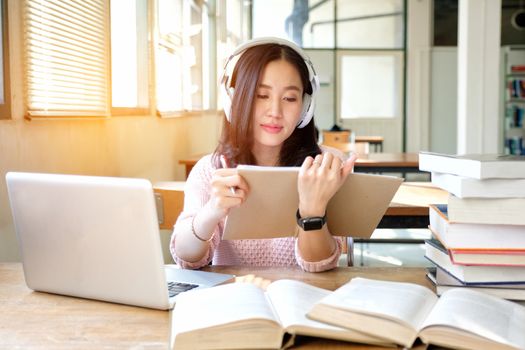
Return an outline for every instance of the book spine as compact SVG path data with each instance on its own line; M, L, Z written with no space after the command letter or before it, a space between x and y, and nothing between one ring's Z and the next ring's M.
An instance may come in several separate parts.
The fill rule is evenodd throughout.
M525 65L521 64L510 65L510 72L513 73L521 73L525 72Z

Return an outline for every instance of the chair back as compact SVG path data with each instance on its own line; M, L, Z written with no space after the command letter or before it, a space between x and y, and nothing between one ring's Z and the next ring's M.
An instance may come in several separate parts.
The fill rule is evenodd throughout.
M323 133L323 144L331 144L345 142L349 142L350 140L351 131L349 130L335 131L323 130L322 135Z

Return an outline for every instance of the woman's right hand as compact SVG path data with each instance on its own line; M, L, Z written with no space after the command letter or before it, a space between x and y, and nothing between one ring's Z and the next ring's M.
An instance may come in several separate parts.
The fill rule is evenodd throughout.
M228 215L230 209L241 205L245 200L249 190L248 185L242 176L240 176L235 168L222 168L216 170L213 175L211 181L211 193L210 204L215 213L217 218L220 219Z

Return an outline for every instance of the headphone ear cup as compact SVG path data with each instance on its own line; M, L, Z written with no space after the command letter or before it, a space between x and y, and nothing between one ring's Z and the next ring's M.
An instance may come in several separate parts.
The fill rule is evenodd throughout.
M232 99L234 91L234 88L229 88L229 89L224 86L221 90L221 96L223 108L227 121L231 123L231 109Z
M304 94L303 99L303 106L301 114L301 118L299 122L297 127L300 128L304 128L311 120L312 119L315 107L315 101L312 97L312 96L308 94Z

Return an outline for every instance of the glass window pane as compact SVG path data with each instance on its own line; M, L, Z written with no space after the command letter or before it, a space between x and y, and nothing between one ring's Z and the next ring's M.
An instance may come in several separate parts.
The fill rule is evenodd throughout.
M404 5L403 0L337 0L337 48L402 48L404 40Z
M318 1L310 7L309 14L309 18L303 29L303 47L310 48L335 48L335 0L329 0L327 1Z
M180 111L183 109L182 100L182 81L181 77L183 76L182 67L182 60L180 56L171 53L166 50L158 50L157 57L157 109L160 111Z
M183 0L158 0L158 27L159 33L161 37L165 37L171 35L170 39L174 44L178 45L182 45L182 8Z
M210 104L210 108L216 108L222 111L222 99L218 88L221 77L222 78L224 66L228 58L236 47L250 38L251 28L251 3L244 0L217 0L216 15L217 40L216 41L216 75L214 85L210 84L209 92L215 92L216 105Z
M293 0L254 0L252 4L253 8L252 9L253 16L252 21L252 33L253 37L272 36L284 38L288 38L285 28L285 22L287 17L292 13L293 5Z
M148 66L147 33L147 4L146 0L111 0L111 46L112 66L112 106L134 108L148 106Z
M345 55L341 57L341 72L340 77L343 77L340 86L341 116L344 119L361 118L393 118L399 115L399 108L402 94L400 81L401 77L401 60L399 55L393 53L363 54L356 53L352 55Z
M434 0L433 7L433 38L434 36L433 45L436 46L457 46L458 28L458 0Z
M184 81L187 83L186 91L187 95L187 110L203 110L203 95L202 91L203 71L203 60L202 27L203 29L202 20L203 15L201 7L193 6L189 0L186 4L186 10L189 15L184 18L188 20L185 24L185 32L184 51L185 65L189 74L188 79Z
M248 35L250 27L250 3L244 0L225 0L225 6L224 13L220 13L218 20L224 19L225 23L220 23L225 25L226 29L226 33L225 38L228 45L233 45L232 49L249 38Z
M330 0L326 1L322 0L315 1L301 0L254 0L252 14L253 37L270 36L282 37L293 41L302 47L311 48L334 48L334 1Z
M156 58L157 108L162 115L168 115L173 112L202 110L208 104L203 102L203 66L206 62L203 58L203 26L201 5L189 0L160 0L158 4L158 38Z

